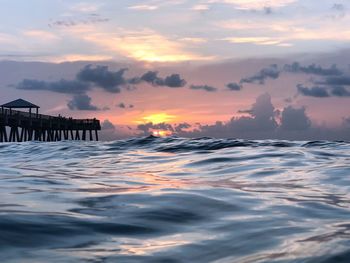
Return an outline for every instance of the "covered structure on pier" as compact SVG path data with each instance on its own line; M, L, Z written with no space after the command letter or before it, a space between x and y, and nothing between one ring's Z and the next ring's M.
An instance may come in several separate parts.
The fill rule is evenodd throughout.
M32 103L22 99L18 99L0 106L0 142L18 142L35 140L44 141L79 140L87 140L89 132L90 141L94 141L93 132L95 132L95 140L98 141L98 132L101 128L100 121L96 119L79 119L67 118L60 116L52 116L40 114L38 111L40 107ZM29 113L17 110L18 109L29 109ZM32 114L32 109L36 109L36 115ZM10 130L10 133L8 137L8 130Z
M40 107L32 103L22 99L19 99L0 105L3 113L4 109L10 109L8 110L12 111L12 109L29 109L29 115L33 114L32 113L32 109L35 109L36 111L36 116L38 116Z

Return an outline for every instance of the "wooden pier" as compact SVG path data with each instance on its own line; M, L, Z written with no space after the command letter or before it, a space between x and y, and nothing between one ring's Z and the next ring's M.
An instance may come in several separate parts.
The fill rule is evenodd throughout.
M19 142L35 140L40 141L46 141L77 140L94 140L98 141L98 132L101 128L100 121L96 119L79 119L67 118L59 116L57 117L39 114L38 109L39 107L26 101L20 99L0 106L0 142ZM29 108L29 112L13 110L13 108ZM36 113L31 112L31 108L36 108Z

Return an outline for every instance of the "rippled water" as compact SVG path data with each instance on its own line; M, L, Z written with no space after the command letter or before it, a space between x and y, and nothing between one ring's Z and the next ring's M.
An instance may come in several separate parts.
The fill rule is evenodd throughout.
M217 140L208 138L192 139L150 137L116 142L77 142L0 144L0 262L217 262L350 262L350 144L343 142L303 142L269 141Z

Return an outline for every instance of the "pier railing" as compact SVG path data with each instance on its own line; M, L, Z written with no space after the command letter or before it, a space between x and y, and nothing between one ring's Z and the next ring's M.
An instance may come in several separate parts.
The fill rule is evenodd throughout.
M52 141L56 141L64 139L69 139L69 134L72 140L86 140L86 132L90 132L90 140L93 140L92 131L95 131L95 137L98 141L98 135L97 131L101 130L100 120L94 119L78 119L68 118L61 116L53 116L33 113L1 108L0 111L0 142L7 141L25 141L35 139L33 140ZM11 128L9 139L7 137L7 131L6 126ZM21 133L20 135L19 129L21 129Z

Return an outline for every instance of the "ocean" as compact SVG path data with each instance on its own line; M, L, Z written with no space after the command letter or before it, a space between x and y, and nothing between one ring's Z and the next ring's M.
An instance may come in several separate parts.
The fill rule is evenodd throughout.
M48 143L34 142L0 144L0 262L156 262L173 263L280 262L350 262L350 144L346 142L314 141L310 142L270 141L254 141L210 138L188 139L172 137L161 138L149 137L110 142L88 142L68 141Z

